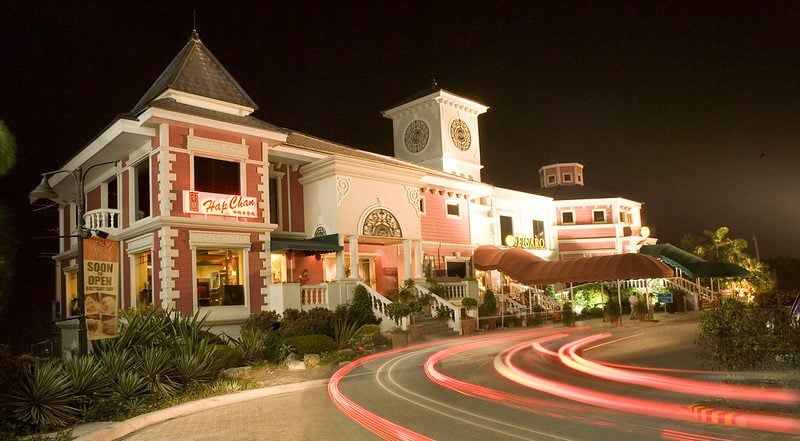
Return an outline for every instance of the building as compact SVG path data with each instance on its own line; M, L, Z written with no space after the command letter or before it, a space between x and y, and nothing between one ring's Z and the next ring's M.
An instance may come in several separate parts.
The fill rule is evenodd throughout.
M257 105L193 32L191 38L129 113L119 116L65 164L63 169L86 171L86 227L107 232L120 243L120 297L104 311L113 316L119 310L145 304L175 309L184 314L208 313L208 323L235 336L243 319L258 311L321 306L331 308L349 300L355 283L366 284L376 306L388 302L384 295L397 289L405 278L453 277L454 300L476 294L477 283L460 280L475 274L469 257L479 244L518 246L548 260L566 257L575 251L565 213L572 208L576 219L584 219L579 207L607 204L604 229L581 229L580 240L598 245L580 252L627 252L635 249L617 244L638 235L640 203L624 200L556 200L551 196L499 188L482 181L478 118L488 107L432 85L382 113L394 122L394 157L362 151L264 122L252 116ZM62 239L56 261L56 301L65 305L63 317L76 315L77 277L75 237ZM65 197L59 211L62 236L75 235L77 226L75 199ZM64 349L76 347L76 320L61 323ZM49 181L60 194L70 196L71 183L60 174ZM614 231L613 247L590 236L610 234ZM631 213L620 221L619 213Z

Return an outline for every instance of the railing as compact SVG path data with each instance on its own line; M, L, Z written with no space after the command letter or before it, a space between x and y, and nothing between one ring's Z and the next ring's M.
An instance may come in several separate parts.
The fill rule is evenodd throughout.
M392 303L391 301L381 294L376 291L368 285L360 281L356 284L364 287L370 297L370 301L373 311L384 321L393 321L386 313L386 306ZM394 319L395 324L406 330L408 329L408 318L406 317L399 321Z
M502 303L501 311L505 311L506 307L505 303L509 303L511 306L509 310L514 313L519 313L521 309L530 309L525 305L502 293L498 293L496 296L498 300Z
M543 290L533 287L513 282L509 284L510 288L510 297L512 300L516 298L518 303L521 303L528 306L529 310L533 308L531 303L537 303L545 309L550 311L562 309L562 301L552 297ZM495 292L500 292L500 290L492 290Z
M328 308L328 288L327 284L320 284L318 285L301 285L301 301L303 306Z
M445 299L451 301L459 301L465 297L469 297L468 292L469 287L467 282L447 282L438 284L445 288Z
M432 299L431 304L432 309L437 310L441 306L446 306L449 310L449 316L448 323L449 327L457 332L461 335L462 331L461 324L461 307L454 305L447 300L431 292L426 288L417 284L414 284L415 295L420 297L426 294L431 296Z
M84 223L86 228L95 230L98 229L102 230L111 234L117 234L120 228L120 209L101 208L99 209L91 210L84 214Z
M699 296L702 303L703 299L711 304L715 302L717 295L713 290L702 286L690 280L683 278L677 277L675 278L664 279L665 285L674 288L682 290Z

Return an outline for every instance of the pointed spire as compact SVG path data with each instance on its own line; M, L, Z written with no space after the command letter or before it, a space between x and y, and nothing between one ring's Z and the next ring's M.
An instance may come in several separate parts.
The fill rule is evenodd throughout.
M259 107L201 41L196 30L192 30L190 38L183 48L161 74L132 110L132 114L136 115L146 108L150 102L160 97L166 91L171 90L183 92L241 106L255 110Z

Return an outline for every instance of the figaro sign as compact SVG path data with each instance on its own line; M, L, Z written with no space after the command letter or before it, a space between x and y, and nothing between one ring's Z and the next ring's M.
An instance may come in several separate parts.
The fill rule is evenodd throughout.
M511 247L521 248L528 249L545 249L546 247L545 239L538 237L518 236L509 234L505 238L505 245Z
M184 198L183 211L187 213L255 218L257 217L257 198L251 197L201 192L184 190L183 194Z

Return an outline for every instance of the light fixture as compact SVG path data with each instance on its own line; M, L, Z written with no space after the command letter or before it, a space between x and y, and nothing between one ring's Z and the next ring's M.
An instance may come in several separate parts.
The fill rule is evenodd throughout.
M32 203L39 199L46 199L51 200L57 198L58 194L54 190L50 184L48 179L47 174L44 174L41 181L36 188L29 193L29 198L31 203Z

